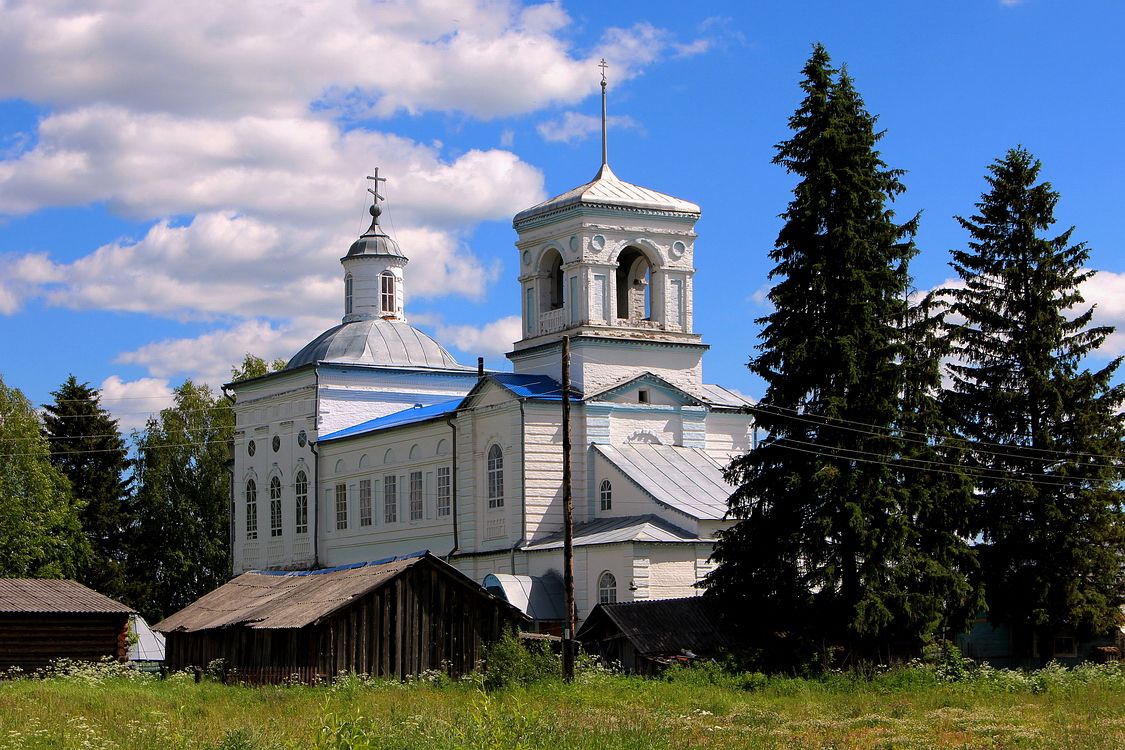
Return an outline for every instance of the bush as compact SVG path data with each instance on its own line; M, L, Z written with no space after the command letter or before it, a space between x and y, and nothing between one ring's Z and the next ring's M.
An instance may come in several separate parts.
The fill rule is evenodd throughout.
M514 685L527 685L546 680L560 680L562 675L561 657L553 653L547 643L529 643L525 646L513 633L505 632L501 639L487 646L484 654L485 670L483 682L484 689L491 691Z

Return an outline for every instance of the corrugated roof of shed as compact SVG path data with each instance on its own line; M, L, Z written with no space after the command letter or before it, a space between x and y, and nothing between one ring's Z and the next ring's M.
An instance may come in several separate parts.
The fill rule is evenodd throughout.
M129 614L135 610L72 580L7 578L0 578L0 613L79 613L102 614Z

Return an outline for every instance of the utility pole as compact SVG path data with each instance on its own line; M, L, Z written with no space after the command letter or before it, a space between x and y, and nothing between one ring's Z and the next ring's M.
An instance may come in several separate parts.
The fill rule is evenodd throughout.
M564 679L568 682L573 681L575 657L573 640L576 627L576 609L574 587L573 548L573 504L571 484L570 380L570 347L569 336L562 336L562 382L563 484L564 538L564 579L566 618L564 623L563 664Z

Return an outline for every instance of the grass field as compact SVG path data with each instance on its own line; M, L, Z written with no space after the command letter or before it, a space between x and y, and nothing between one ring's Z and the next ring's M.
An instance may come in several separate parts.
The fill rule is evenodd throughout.
M221 748L225 750L282 748L675 748L1066 748L1072 750L1125 748L1125 671L1118 667L1085 667L1073 671L1051 668L1030 674L987 670L953 683L931 668L901 669L863 680L839 674L818 680L766 678L760 675L729 675L716 669L684 670L665 679L643 680L588 669L571 686L552 681L485 692L476 680L451 682L441 677L409 684L346 679L331 687L232 687L179 675L165 680L114 675L111 669L87 669L65 677L0 682L0 748Z

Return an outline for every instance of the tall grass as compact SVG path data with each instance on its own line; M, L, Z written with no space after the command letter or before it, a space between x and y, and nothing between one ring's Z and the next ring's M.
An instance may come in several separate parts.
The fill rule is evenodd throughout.
M229 750L404 748L533 748L611 750L615 748L1029 748L1125 748L1125 672L1119 666L1086 666L1071 670L1053 666L1031 673L976 667L954 675L936 667L918 665L865 677L837 673L815 680L732 673L711 665L671 671L659 679L632 678L586 664L573 684L566 685L550 674L486 689L485 675L457 681L433 674L407 684L349 676L330 686L234 687L177 674L163 681L110 666L65 666L46 678L0 681L0 748L49 748Z

